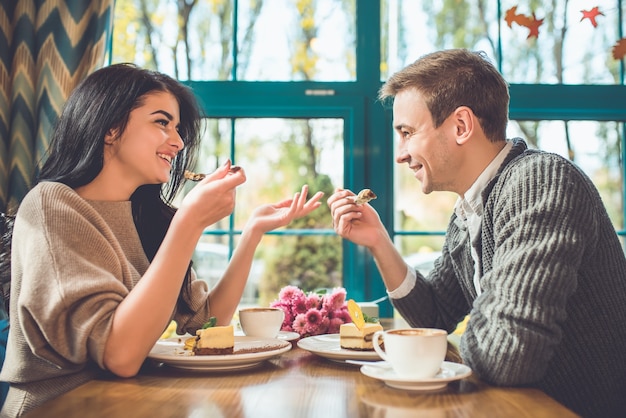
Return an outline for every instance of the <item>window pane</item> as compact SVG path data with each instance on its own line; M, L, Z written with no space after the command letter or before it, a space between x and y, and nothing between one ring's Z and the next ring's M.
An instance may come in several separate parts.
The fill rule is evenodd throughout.
M259 298L258 303L263 306L267 305L276 298L281 288L286 285L295 285L308 292L316 289L343 286L342 273L342 243L340 237L331 235L321 236L311 235L289 236L278 236L272 235L264 238L258 251L263 254L260 258L265 264L265 269L258 285Z
M617 230L624 228L623 210L623 178L621 157L622 153L621 147L623 124L614 122L578 121L511 121L508 128L508 137L519 136L527 139L529 146L556 153L572 160L589 176L599 190L604 203Z
M616 84L619 71L619 61L612 58L611 49L619 38L618 29L620 25L616 0L599 0L592 2L584 0L554 0L550 2L539 2L534 9L512 0L502 0L502 13L520 4L515 13L519 15L532 16L533 10L537 19L544 19L537 38L526 39L531 31L515 22L509 27L503 21L502 30L502 72L509 82L516 83L572 84ZM595 28L590 19L581 20L583 10L590 11L595 5L602 14L595 18L597 25Z
M253 209L263 204L274 202L293 196L305 183L309 185L310 195L320 190L324 191L327 197L331 194L334 188L343 185L343 119L294 119L260 118L248 119L242 118L235 121L235 162L246 170L247 182L238 190L235 214L235 229L242 229ZM322 207L315 212L320 222L310 226L297 224L297 228L332 228L332 222L327 208ZM321 217L324 212L327 216Z
M466 1L446 0L436 2L424 1L382 0L381 11L383 38L381 42L383 62L381 76L383 80L423 55L436 50L454 48L483 49L495 62L498 32L497 11L497 1L471 0Z
M232 29L234 0L215 2L194 2L193 9L189 12L188 33L189 43L179 43L176 48L176 62L177 68L183 69L176 71L180 80L232 80L233 56ZM189 7L186 2L177 1L178 7ZM179 35L184 32L181 27L176 30ZM183 18L179 17L177 21L182 22Z
M395 210L395 230L414 231L425 231L430 232L445 231L454 205L457 198L456 194L449 192L434 192L427 195L422 192L420 181L415 178L412 170L408 168L407 164L395 164L394 168L395 198L394 206Z
M355 0L319 0L307 2L296 2L289 0L274 0L264 2L260 10L253 8L261 2L253 1L240 1L238 32L239 49L237 75L238 79L248 81L350 81L355 79L356 42L355 7Z
M404 236L396 235L394 243L402 255L406 263L419 271L425 276L429 273L433 266L434 261L441 255L441 250L443 246L445 238L443 235L412 235Z
M205 80L228 80L232 71L232 26L233 0L218 2L186 2L167 0L141 1L138 5L135 0L116 0L113 39L112 62L133 62L143 67L158 70L180 80L200 79Z
M599 0L592 4L583 0L554 0L549 4L540 2L534 7L511 0L501 0L501 15L498 19L498 1L472 0L460 2L456 0L445 0L437 2L418 1L384 0L382 8L383 29L382 48L383 70L381 76L383 80L422 55L436 50L454 48L465 48L485 51L495 64L499 65L501 53L502 72L509 83L573 84L619 84L619 61L612 57L612 47L619 39L619 27L618 0ZM595 17L596 28L588 18L582 20L583 10L590 11L595 5L602 14ZM543 19L536 36L529 37L534 13L537 19ZM511 27L506 23L507 12L511 17Z
M238 12L236 72L238 81L355 81L356 43L355 0L318 0L307 2L296 2L289 0L256 1L252 0L209 2L177 2L170 0L145 1L140 8L131 0L116 0L112 62L134 62L142 66L159 70L181 80L211 81L216 80L233 80L234 57L233 14Z
M242 118L238 119L207 119L202 151L196 172L210 172L231 155L231 131L236 145L232 154L233 161L244 168L248 180L237 189L237 199L233 218L227 218L208 228L195 251L194 262L199 277L214 285L225 268L231 249L240 237L235 235L232 243L230 234L239 234L255 208L291 197L305 184L309 185L309 197L321 189L328 198L335 188L343 185L343 119L310 119ZM342 241L332 233L332 223L328 206L324 204L309 216L295 221L287 228L282 228L264 237L257 250L242 303L266 305L274 299L282 286L294 283L305 290L342 285Z

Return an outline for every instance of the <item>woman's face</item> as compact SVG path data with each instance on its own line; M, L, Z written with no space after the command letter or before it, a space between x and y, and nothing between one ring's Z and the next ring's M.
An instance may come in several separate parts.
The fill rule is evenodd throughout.
M178 132L180 118L178 102L172 94L167 92L153 92L144 96L142 104L130 112L128 122L124 131L119 134L113 130L105 139L105 157L103 171L116 174L121 184L127 185L131 192L141 185L166 183L169 179L172 163L177 153L183 149L184 144Z

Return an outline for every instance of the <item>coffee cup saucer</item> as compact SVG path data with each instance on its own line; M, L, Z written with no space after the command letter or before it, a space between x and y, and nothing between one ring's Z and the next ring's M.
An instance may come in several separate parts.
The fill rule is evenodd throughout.
M301 335L296 332L286 331L279 331L278 335L275 337L280 340L291 341L297 340L300 336Z
M398 376L391 368L369 365L363 365L360 369L361 373L372 378L383 381L387 386L399 389L415 391L432 391L441 389L446 387L448 383L465 378L471 375L471 369L467 366L462 364L450 362L443 362L440 370L438 374L431 378L417 379L402 377Z
M276 337L274 338L281 340L288 341L292 341L296 340L301 337L300 336L297 332L283 331L279 331ZM245 336L245 333L241 330L236 330L234 334L236 335L234 336Z

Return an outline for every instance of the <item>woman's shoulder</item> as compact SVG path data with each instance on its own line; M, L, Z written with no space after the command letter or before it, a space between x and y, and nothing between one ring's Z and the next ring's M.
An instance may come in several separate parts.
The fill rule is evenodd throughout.
M37 184L29 191L21 202L20 207L29 205L42 206L42 205L46 206L53 203L59 204L74 201L84 201L72 188L62 183L56 182L45 181Z
M37 184L28 192L27 197L30 195L40 195L40 196L53 194L58 195L58 194L65 195L78 195L72 188L67 185L63 183L50 181L42 181Z
M40 182L29 191L20 204L17 213L16 220L25 216L29 218L38 217L48 218L54 216L67 216L69 212L87 213L93 210L87 202L82 198L70 187L62 183L54 182Z

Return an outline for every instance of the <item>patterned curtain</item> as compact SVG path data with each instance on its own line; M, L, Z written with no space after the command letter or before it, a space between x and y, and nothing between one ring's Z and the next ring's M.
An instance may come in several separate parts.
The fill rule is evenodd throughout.
M104 65L112 29L114 0L0 0L0 212L15 208L29 190L45 156L53 126L69 93L87 75Z

